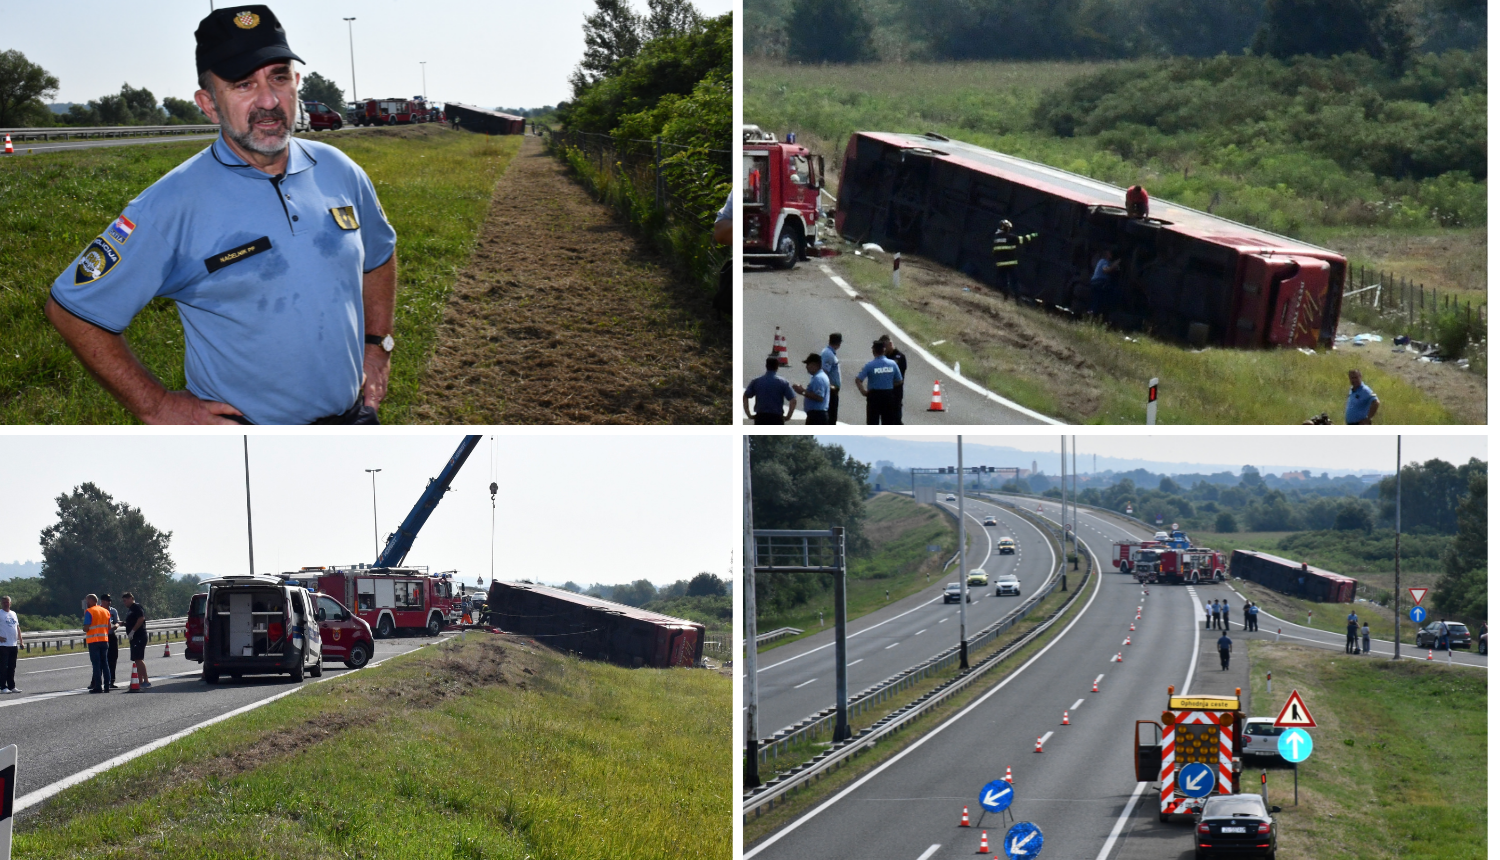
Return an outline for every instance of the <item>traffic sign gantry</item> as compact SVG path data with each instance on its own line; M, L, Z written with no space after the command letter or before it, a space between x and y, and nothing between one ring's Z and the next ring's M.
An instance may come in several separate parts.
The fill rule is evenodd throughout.
M987 783L979 792L979 803L986 811L998 813L1010 806L1014 799L1014 790L1011 784L1002 779L998 779Z
M1415 604L1420 605L1420 604L1428 590L1427 588L1409 588L1409 592L1411 595Z
M1426 611L1421 606L1414 606L1410 611L1409 616L1412 621L1419 624L1423 623L1427 615Z
M1016 824L1007 832L1003 846L1007 857L1017 860L1017 858L1034 858L1040 855L1044 840L1043 833L1037 825L1029 822L1021 822Z
M1294 688L1274 723L1275 726L1289 728L1313 728L1318 726L1298 693Z
M1278 751L1285 760L1296 763L1307 759L1313 750L1313 742L1309 734L1300 728L1292 728L1282 733L1278 740Z
M1179 769L1177 779L1179 789L1187 796L1195 798L1206 796L1213 791L1215 784L1213 770L1207 765L1200 762L1196 762L1185 765Z

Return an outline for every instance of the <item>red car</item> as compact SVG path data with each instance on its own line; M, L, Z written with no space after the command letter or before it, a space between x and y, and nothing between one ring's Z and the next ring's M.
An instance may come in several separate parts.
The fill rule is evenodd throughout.
M310 101L305 101L304 106L309 122L312 131L323 130L339 130L343 124L343 118L337 111L322 103Z

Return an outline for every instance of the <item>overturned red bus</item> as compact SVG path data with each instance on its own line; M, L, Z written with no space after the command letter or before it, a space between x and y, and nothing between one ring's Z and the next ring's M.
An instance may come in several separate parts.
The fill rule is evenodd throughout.
M705 628L700 624L573 592L525 582L494 582L490 586L484 620L503 631L531 636L558 650L574 652L584 657L632 667L693 667L701 663Z
M1166 339L1239 348L1332 346L1339 318L1347 261L1338 253L1159 199L1151 201L1149 217L1131 217L1124 207L1126 191L1108 183L936 135L857 132L849 138L841 171L836 224L840 235L856 243L875 242L888 251L915 252L990 284L996 280L990 242L1001 219L1011 220L1017 233L1039 235L1019 253L1018 281L1022 298L1075 313L1096 312L1117 328L1147 330ZM1106 248L1114 252L1121 265L1109 295L1090 295L1091 272Z

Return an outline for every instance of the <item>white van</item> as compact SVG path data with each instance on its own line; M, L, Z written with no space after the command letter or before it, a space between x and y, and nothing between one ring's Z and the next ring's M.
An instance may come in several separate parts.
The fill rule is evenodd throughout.
M322 641L316 617L317 602L304 587L286 584L276 577L256 575L236 575L207 580L208 590L203 620L203 681L214 685L226 673L236 679L248 674L288 674L293 682L301 682L306 673L318 678L322 673Z

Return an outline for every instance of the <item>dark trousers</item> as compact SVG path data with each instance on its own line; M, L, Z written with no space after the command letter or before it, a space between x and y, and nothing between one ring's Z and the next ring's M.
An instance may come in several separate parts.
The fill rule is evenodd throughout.
M114 686L117 676L117 668L119 652L119 647L118 638L112 633L107 643L107 654L108 676L107 685Z
M107 662L108 646L106 642L90 642L88 647L92 668L92 677L89 688L91 690L103 690L107 683L107 675L108 671Z
M780 413L771 414L765 413L756 413L754 419L754 425L775 425L779 426L784 424L784 416Z
M827 412L822 410L807 410L805 425L827 425L830 423Z
M1346 633L1346 653L1353 653L1356 649L1356 636L1352 633Z
M997 266L997 286L1001 293L1019 301L1020 296L1018 282L1016 276L1016 265Z
M827 412L828 418L828 422L830 425L838 423L838 414L840 399L840 389L836 387L831 387Z
M1107 278L1103 280L1094 280L1090 282L1090 298L1088 313L1094 315L1106 312L1114 304L1112 284Z
M893 390L871 390L866 400L866 411L867 425L902 425L901 414L901 403Z
M1220 649L1219 654L1221 662L1221 670L1227 670L1229 666L1231 651L1224 649Z
M0 646L0 689L15 689L15 672L19 651L19 646Z

